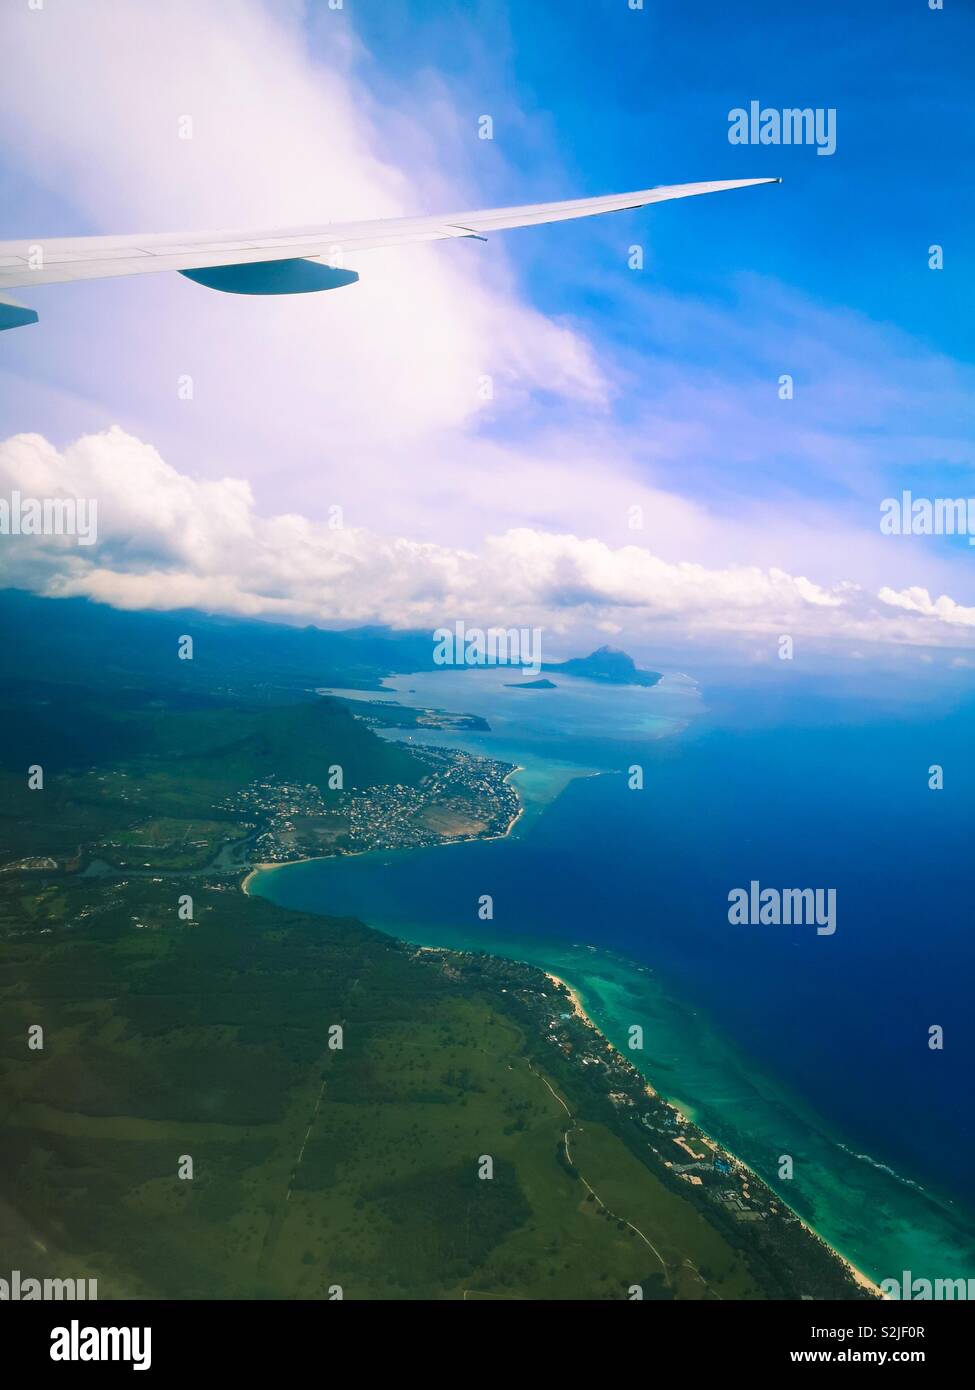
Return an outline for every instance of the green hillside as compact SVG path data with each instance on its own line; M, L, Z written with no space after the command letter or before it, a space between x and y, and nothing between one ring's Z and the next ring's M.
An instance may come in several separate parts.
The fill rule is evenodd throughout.
M0 1238L10 1264L38 1275L71 1272L99 1278L99 1297L325 1297L338 1284L346 1298L626 1298L631 1285L645 1282L649 1296L703 1297L759 1293L743 1257L658 1184L604 1124L586 1122L595 1146L587 1162L591 1179L611 1185L621 1211L629 1204L676 1233L670 1288L648 1247L594 1204L561 1155L565 1108L531 1054L535 1048L511 991L549 986L531 967L505 966L504 986L459 979L453 970L354 924L287 913L239 894L201 892L196 926L177 922L173 891L144 881L125 885L84 926L0 941L0 1173L6 1204L0 1211ZM681 1269L684 1255L710 1266L713 1295ZM93 895L79 884L64 891L70 923ZM40 1021L46 1032L43 1052L27 1051L27 1028ZM193 1160L193 1179L179 1179L178 1166L187 1154ZM329 1029L343 1028L342 1049L329 1049ZM493 1178L478 1177L484 1155L494 1160Z

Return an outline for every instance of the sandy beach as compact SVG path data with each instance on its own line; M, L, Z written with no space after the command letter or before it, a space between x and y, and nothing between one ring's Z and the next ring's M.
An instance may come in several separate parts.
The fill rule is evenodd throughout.
M877 1297L887 1298L879 1285L832 1246L776 1193L776 1200L788 1208L804 1228L830 1250L846 1267L857 1284ZM586 1011L577 990L561 977L545 970L546 977L565 990L569 997L574 1014L592 1028L609 1047L613 1046L605 1037ZM750 1173L753 1171L740 1158L721 1147L711 1136L705 1135L716 1154L734 1165ZM646 1088L649 1095L657 1098L658 1094L648 1082ZM756 1173L756 1181L762 1181Z
M868 1276L826 1241L812 1226L796 1213L792 1212L804 1228L823 1243L847 1268L856 1283L876 1296L883 1299L888 1297L875 1281L871 1280Z
M576 991L562 978L546 970L546 977L565 990L571 1001L574 1013L591 1027L598 1032L596 1026L586 1012Z
M290 862L294 863L307 861L296 860L294 861L282 861L278 863L259 863L251 866L242 881L240 887L245 894L249 894L249 885L251 881L258 873L274 868L281 867L282 863L286 863Z
M338 857L332 854L322 856L312 856L296 859L254 864L250 866L241 883L240 887L245 894L249 893L249 884L256 874L263 871L300 863L314 862ZM507 838L523 816L525 809L524 804L519 797L519 808L504 830L498 834L489 836L477 835L448 837L441 841L441 845L464 844L476 840L488 841ZM365 849L348 851L343 857L350 857L361 854L381 852L397 852ZM522 766L514 766L504 777L504 781L524 770Z
M877 1297L887 1297L877 1284L832 1246L776 1193L776 1199L793 1214L808 1232L823 1243L846 1267L857 1284ZM596 1033L607 1047L614 1047L586 1011L579 992L562 977L548 970L543 973L552 983L566 992L574 1014ZM724 1148L702 1129L702 1133L719 1156L749 1173L754 1172L740 1158ZM250 881L258 873L267 869L281 867L282 863L261 863L251 867L242 881L241 888L247 894ZM505 838L510 833L524 811L523 804L502 835L476 838L494 839ZM659 1098L659 1094L647 1080L645 1089L649 1096ZM442 951L448 948L420 946L421 950ZM281 861L287 863L311 862L306 860ZM448 841L443 843L464 843L464 840ZM522 769L513 768L509 776ZM676 1112L678 1107L666 1101ZM755 1174L756 1180L762 1180Z

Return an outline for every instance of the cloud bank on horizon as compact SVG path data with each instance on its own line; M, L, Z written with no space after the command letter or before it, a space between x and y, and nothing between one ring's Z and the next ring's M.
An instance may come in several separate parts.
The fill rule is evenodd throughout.
M296 514L259 516L246 480L198 481L177 472L150 446L116 428L74 442L62 453L40 435L19 435L0 444L0 485L27 498L79 496L98 500L95 541L81 547L72 535L6 537L5 578L53 597L83 596L121 608L167 610L186 607L294 622L386 623L400 627L436 627L461 615L484 626L543 623L551 632L570 632L574 621L591 630L689 636L729 634L767 639L781 633L934 646L975 645L975 610L916 586L899 592L885 586L873 595L849 581L827 587L779 569L746 564L714 569L688 562L669 563L639 545L608 546L605 542L523 526L485 537L479 552L346 526L340 515L318 523Z
M293 621L534 623L679 640L707 635L750 652L783 630L846 643L967 648L975 627L966 548L880 536L879 501L928 470L930 489L951 490L970 463L974 369L905 331L722 261L719 226L708 233L720 288L687 295L627 269L625 251L634 237L653 241L653 212L587 234L584 268L564 229L526 255L565 255L564 281L550 262L542 304L519 276L520 253L502 242L368 253L358 287L320 298L236 302L178 280L81 287L41 301L48 333L10 352L0 378L0 475L4 491L97 497L99 543L84 550L64 539L2 538L2 582L134 608L193 607ZM17 235L294 223L608 191L596 173L580 188L555 140L543 150L548 186L525 185L516 147L532 124L519 114L508 52L451 10L460 45L477 48L477 83L426 70L403 83L357 30L352 10L241 0L232 9L168 0L149 6L93 0L82 8L7 11L0 20L5 50L18 53L0 92L3 176L16 193ZM477 118L502 92L511 118L489 147L476 139ZM755 227L755 271L768 207L730 202L722 217ZM802 377L795 401L780 401L775 382L789 369ZM686 168L686 178L764 173L736 162L719 171Z

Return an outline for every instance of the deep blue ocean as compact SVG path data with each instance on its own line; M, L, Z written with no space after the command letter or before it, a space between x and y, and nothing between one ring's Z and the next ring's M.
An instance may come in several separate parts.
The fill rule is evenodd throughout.
M828 713L792 700L771 724L736 716L734 699L721 710L694 706L695 691L676 686L658 696L659 724L571 717L561 738L555 701L544 710L545 693L511 692L476 698L474 682L458 689L427 677L420 692L405 693L417 678L399 678L397 698L409 705L439 689L445 708L491 711L493 732L467 744L526 762L531 814L509 839L303 865L272 872L258 888L281 903L352 915L417 940L417 923L437 928L456 942L526 942L597 947L647 967L740 1054L745 1068L767 1076L821 1121L849 1155L909 1186L928 1190L967 1223L975 1204L972 1157L975 1125L970 1071L975 1035L972 1013L975 768L971 709L900 716L840 701ZM836 932L826 937L811 926L729 924L728 893L755 880L763 887L822 887L836 890ZM545 759L554 759L571 733L574 760L602 773L541 790ZM755 1115L753 1141L776 1151L774 1108ZM588 711L611 711L618 693L600 689ZM642 765L644 789L632 790L626 773L606 770ZM493 898L494 921L479 922L476 907L483 893ZM677 1077L678 1094L697 1106L692 1077ZM943 766L944 789L929 789L929 766ZM647 692L628 692L617 708L632 712ZM734 1125L747 1134L750 1118L738 1099ZM929 1048L929 1028L943 1029L943 1049ZM897 1220L924 1221L910 1208Z

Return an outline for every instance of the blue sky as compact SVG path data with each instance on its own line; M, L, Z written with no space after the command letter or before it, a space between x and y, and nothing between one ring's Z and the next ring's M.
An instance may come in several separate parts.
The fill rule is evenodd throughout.
M601 632L647 650L723 644L747 662L768 659L779 630L803 632L823 659L932 660L964 671L975 621L966 539L878 536L879 501L906 486L931 497L972 495L972 423L971 76L975 11L954 0L935 13L922 1L628 7L627 0L444 3L440 0L345 0L344 8L237 0L213 13L182 0L162 0L150 18L124 0L91 0L83 26L56 8L0 20L19 63L0 100L0 187L8 236L268 224L568 197L698 179L781 176L784 183L566 226L532 229L468 245L364 259L356 289L257 309L165 277L37 292L41 325L0 339L0 436L39 435L0 454L11 482L80 476L104 492L99 558L7 551L10 580L139 606L192 601L293 620L410 622L542 616L560 642ZM767 107L835 107L837 150L729 144L728 112L755 99ZM198 133L189 147L171 137L177 113L192 111ZM316 530L336 504L348 515L340 540ZM192 376L194 401L174 403L173 381ZM779 374L794 376L795 400L777 398ZM930 244L944 245L945 270L928 269ZM631 245L645 248L644 271L626 267ZM481 114L493 118L494 140L476 138ZM290 563L299 529L305 580Z
M452 84L462 105L476 98L497 117L498 140L477 150L479 179L492 196L530 198L559 170L574 189L611 190L703 178L782 176L789 183L772 209L763 209L763 232L756 257L755 226L716 200L687 219L662 216L653 222L654 263L670 289L681 291L719 290L728 273L759 271L836 304L894 321L932 343L971 359L970 307L975 268L968 228L975 210L971 162L975 124L970 56L975 49L975 9L957 2L932 13L924 0L801 0L785 7L776 0L733 6L708 0L692 5L650 3L636 13L622 0L527 4L443 4L438 0L394 0L360 7L358 23L386 72L402 82L427 67ZM834 157L811 158L807 148L730 146L727 112L756 98L766 106L836 107L839 141ZM929 277L925 248L936 239L951 247L950 276ZM540 234L525 252L544 262L543 241L562 246L558 231ZM716 236L721 240L721 266L713 262Z

